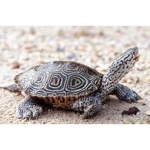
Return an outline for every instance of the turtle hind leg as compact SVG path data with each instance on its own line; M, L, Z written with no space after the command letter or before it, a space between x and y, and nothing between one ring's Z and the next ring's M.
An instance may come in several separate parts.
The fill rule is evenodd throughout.
M41 99L28 97L24 99L18 104L18 105L16 109L17 117L20 118L34 119L41 115L43 111L44 105L45 105L43 101Z
M115 95L119 98L118 99L128 102L135 102L140 99L142 98L133 90L129 88L128 87L121 84L118 84L113 92L113 95Z
M98 114L99 110L100 112L101 106L101 99L93 96L87 96L89 97L84 97L79 99L79 100L74 102L72 106L72 109L77 112L77 111L80 112L84 112L82 116L83 119L86 119L91 118L97 114Z
M92 117L96 115L96 113L97 115L100 110L101 106L101 104L95 103L91 105L86 108L83 115L83 119L87 119Z
M20 89L17 84L13 83L12 84L2 85L0 85L0 89L1 88L5 89L11 92L20 92Z

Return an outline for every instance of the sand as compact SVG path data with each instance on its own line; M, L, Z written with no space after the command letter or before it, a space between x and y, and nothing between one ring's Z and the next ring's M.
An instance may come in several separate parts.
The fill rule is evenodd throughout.
M63 60L76 61L82 63L91 67L102 73L105 73L110 63L120 54L129 48L137 46L141 56L139 60L130 72L120 82L136 91L142 98L139 102L130 104L119 100L115 97L110 96L103 105L99 114L91 119L83 120L80 114L70 111L51 109L46 110L38 119L32 120L20 119L16 118L16 104L24 97L17 93L12 93L3 89L0 89L0 124L5 124L77 124L81 123L86 124L126 124L130 123L135 124L145 124L150 123L150 51L150 27L119 27L0 27L0 84L6 84L13 81L14 76L17 74L43 62L47 62L55 60ZM127 110L132 107L136 107L141 111L134 115L122 115L123 110Z

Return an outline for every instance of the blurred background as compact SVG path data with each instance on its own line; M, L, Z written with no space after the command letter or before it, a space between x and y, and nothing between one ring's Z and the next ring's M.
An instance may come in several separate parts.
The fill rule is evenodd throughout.
M47 62L55 60L66 60L77 61L98 69L103 70L107 69L109 62L115 59L118 54L120 54L129 48L137 46L142 54L141 61L145 64L150 63L150 55L145 54L150 48L150 27L71 27L67 27L0 27L0 65L3 70L8 69L16 69L23 70L43 62Z
M129 48L137 46L142 54L141 62L142 60L145 65L138 66L141 69L150 62L150 54L146 53L150 48L150 27L96 27L71 27L67 27L0 27L0 62L1 78L5 79L9 71L13 70L13 72L18 73L18 71L22 71L40 63L45 62L56 60L68 60L75 61L86 64L91 67L105 72L110 62L116 58L116 56L120 54Z
M6 83L9 81L13 81L14 76L19 73L28 69L34 66L42 63L56 60L71 61L76 61L92 67L100 72L105 73L110 63L119 55L125 51L129 48L137 46L139 50L141 56L139 60L128 75L124 78L123 78L121 82L136 90L138 92L143 96L145 101L149 103L150 99L149 93L150 77L150 27L142 26L144 27L117 26L119 27L109 26L99 26L87 26L79 27L81 26L50 27L47 26L43 27L38 26L36 27L21 27L17 26L13 27L6 26L8 27L0 27L0 83Z

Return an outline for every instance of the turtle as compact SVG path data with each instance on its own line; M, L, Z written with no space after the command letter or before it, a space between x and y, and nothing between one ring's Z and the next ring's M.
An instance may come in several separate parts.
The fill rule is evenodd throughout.
M33 67L26 71L15 76L14 79L15 82L13 84L1 87L8 90L12 92L17 92L21 91L25 98L19 102L16 108L16 113L18 118L25 118L32 119L36 118L41 115L44 109L44 106L50 106L58 108L62 108L68 110L72 110L76 112L83 112L82 117L86 119L95 116L101 110L102 102L106 99L108 95L114 95L120 100L128 102L135 102L141 98L135 91L122 84L118 83L131 69L138 60L140 56L137 47L130 48L115 59L110 65L107 70L105 74L103 74L90 67L83 64L71 61L55 61L43 63L39 65Z

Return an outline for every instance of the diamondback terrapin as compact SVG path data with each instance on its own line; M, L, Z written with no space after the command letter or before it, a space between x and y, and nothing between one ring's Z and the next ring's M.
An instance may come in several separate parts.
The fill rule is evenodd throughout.
M134 65L138 61L139 57L138 48L134 47L129 49L112 62L107 71L104 75L89 67L85 65L76 62L68 61L55 61L42 64L34 67L14 77L15 83L11 85L2 88L12 91L22 91L26 97L17 105L17 116L20 118L35 118L43 112L43 107L42 103L50 104L54 107L59 107L76 111L84 111L83 118L89 118L95 115L100 111L102 103L106 98L109 94L115 95L121 100L129 102L134 102L141 98L136 92L123 85L118 83L129 71Z

